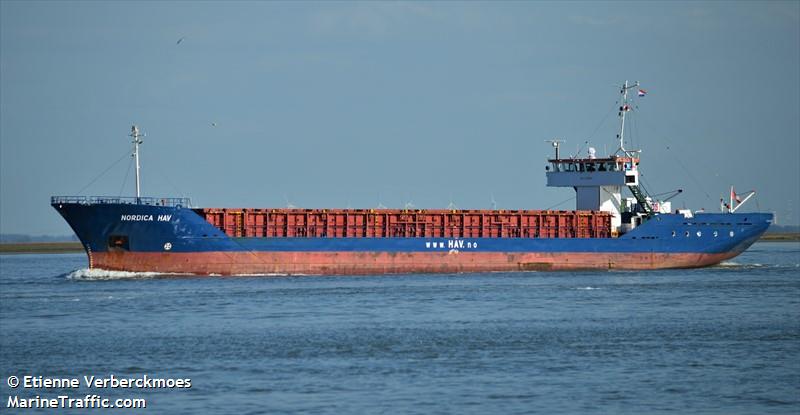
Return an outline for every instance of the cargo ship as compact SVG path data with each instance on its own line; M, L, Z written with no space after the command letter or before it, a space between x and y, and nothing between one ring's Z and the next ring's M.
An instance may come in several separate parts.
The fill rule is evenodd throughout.
M90 268L125 271L204 275L307 275L493 272L551 270L637 270L702 267L717 264L742 253L766 231L773 219L770 213L737 213L744 201L731 190L730 204L722 202L721 213L692 212L686 209L671 210L671 202L650 197L639 183L640 150L625 149L625 116L630 111L629 92L640 84L626 82L620 87L618 149L612 155L597 158L595 149L589 148L586 156L560 156L560 140L550 140L556 155L546 161L547 186L572 188L575 193L576 210L348 209L251 208L218 208L194 207L188 198L142 197L140 191L139 146L143 140L137 126L132 126L133 152L136 168L136 197L52 196L51 205L62 215L84 246Z

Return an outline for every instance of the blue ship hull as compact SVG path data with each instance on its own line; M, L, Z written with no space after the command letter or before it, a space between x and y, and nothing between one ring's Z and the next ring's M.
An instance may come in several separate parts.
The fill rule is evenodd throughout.
M624 235L606 238L454 238L405 237L351 238L282 237L236 238L228 236L185 205L132 204L112 201L73 201L54 198L52 205L66 220L84 245L92 267L132 271L171 272L194 274L268 274L272 273L305 274L500 271L540 269L645 269L707 266L737 255L745 250L765 232L772 220L772 213L700 213L690 218L677 214L659 214Z

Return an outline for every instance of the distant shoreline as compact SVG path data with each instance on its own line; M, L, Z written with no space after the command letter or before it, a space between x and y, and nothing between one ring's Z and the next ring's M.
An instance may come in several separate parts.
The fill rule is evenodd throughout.
M0 243L0 254L23 254L40 253L44 254L49 253L77 253L84 252L84 248L80 242L38 242L36 243ZM758 241L771 242L796 242L800 241L800 233L779 233L775 234L764 234Z
M800 241L800 233L773 233L771 234L769 233L762 236L758 241L783 242L793 242Z
M84 252L84 248L80 242L37 242L33 243L4 243L0 244L0 254L18 254L41 253L75 253Z

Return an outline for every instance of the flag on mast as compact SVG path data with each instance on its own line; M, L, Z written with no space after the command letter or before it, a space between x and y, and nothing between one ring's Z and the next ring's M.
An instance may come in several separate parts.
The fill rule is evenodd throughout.
M638 96L640 97L644 97L647 93L647 91L643 89L639 89L638 92Z

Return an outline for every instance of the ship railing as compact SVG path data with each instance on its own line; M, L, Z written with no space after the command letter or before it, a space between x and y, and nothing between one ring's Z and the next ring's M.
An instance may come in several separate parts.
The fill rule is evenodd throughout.
M190 198L160 197L129 197L107 196L51 196L51 205L62 204L76 204L85 205L108 204L120 204L143 205L174 207L190 207L191 203Z

